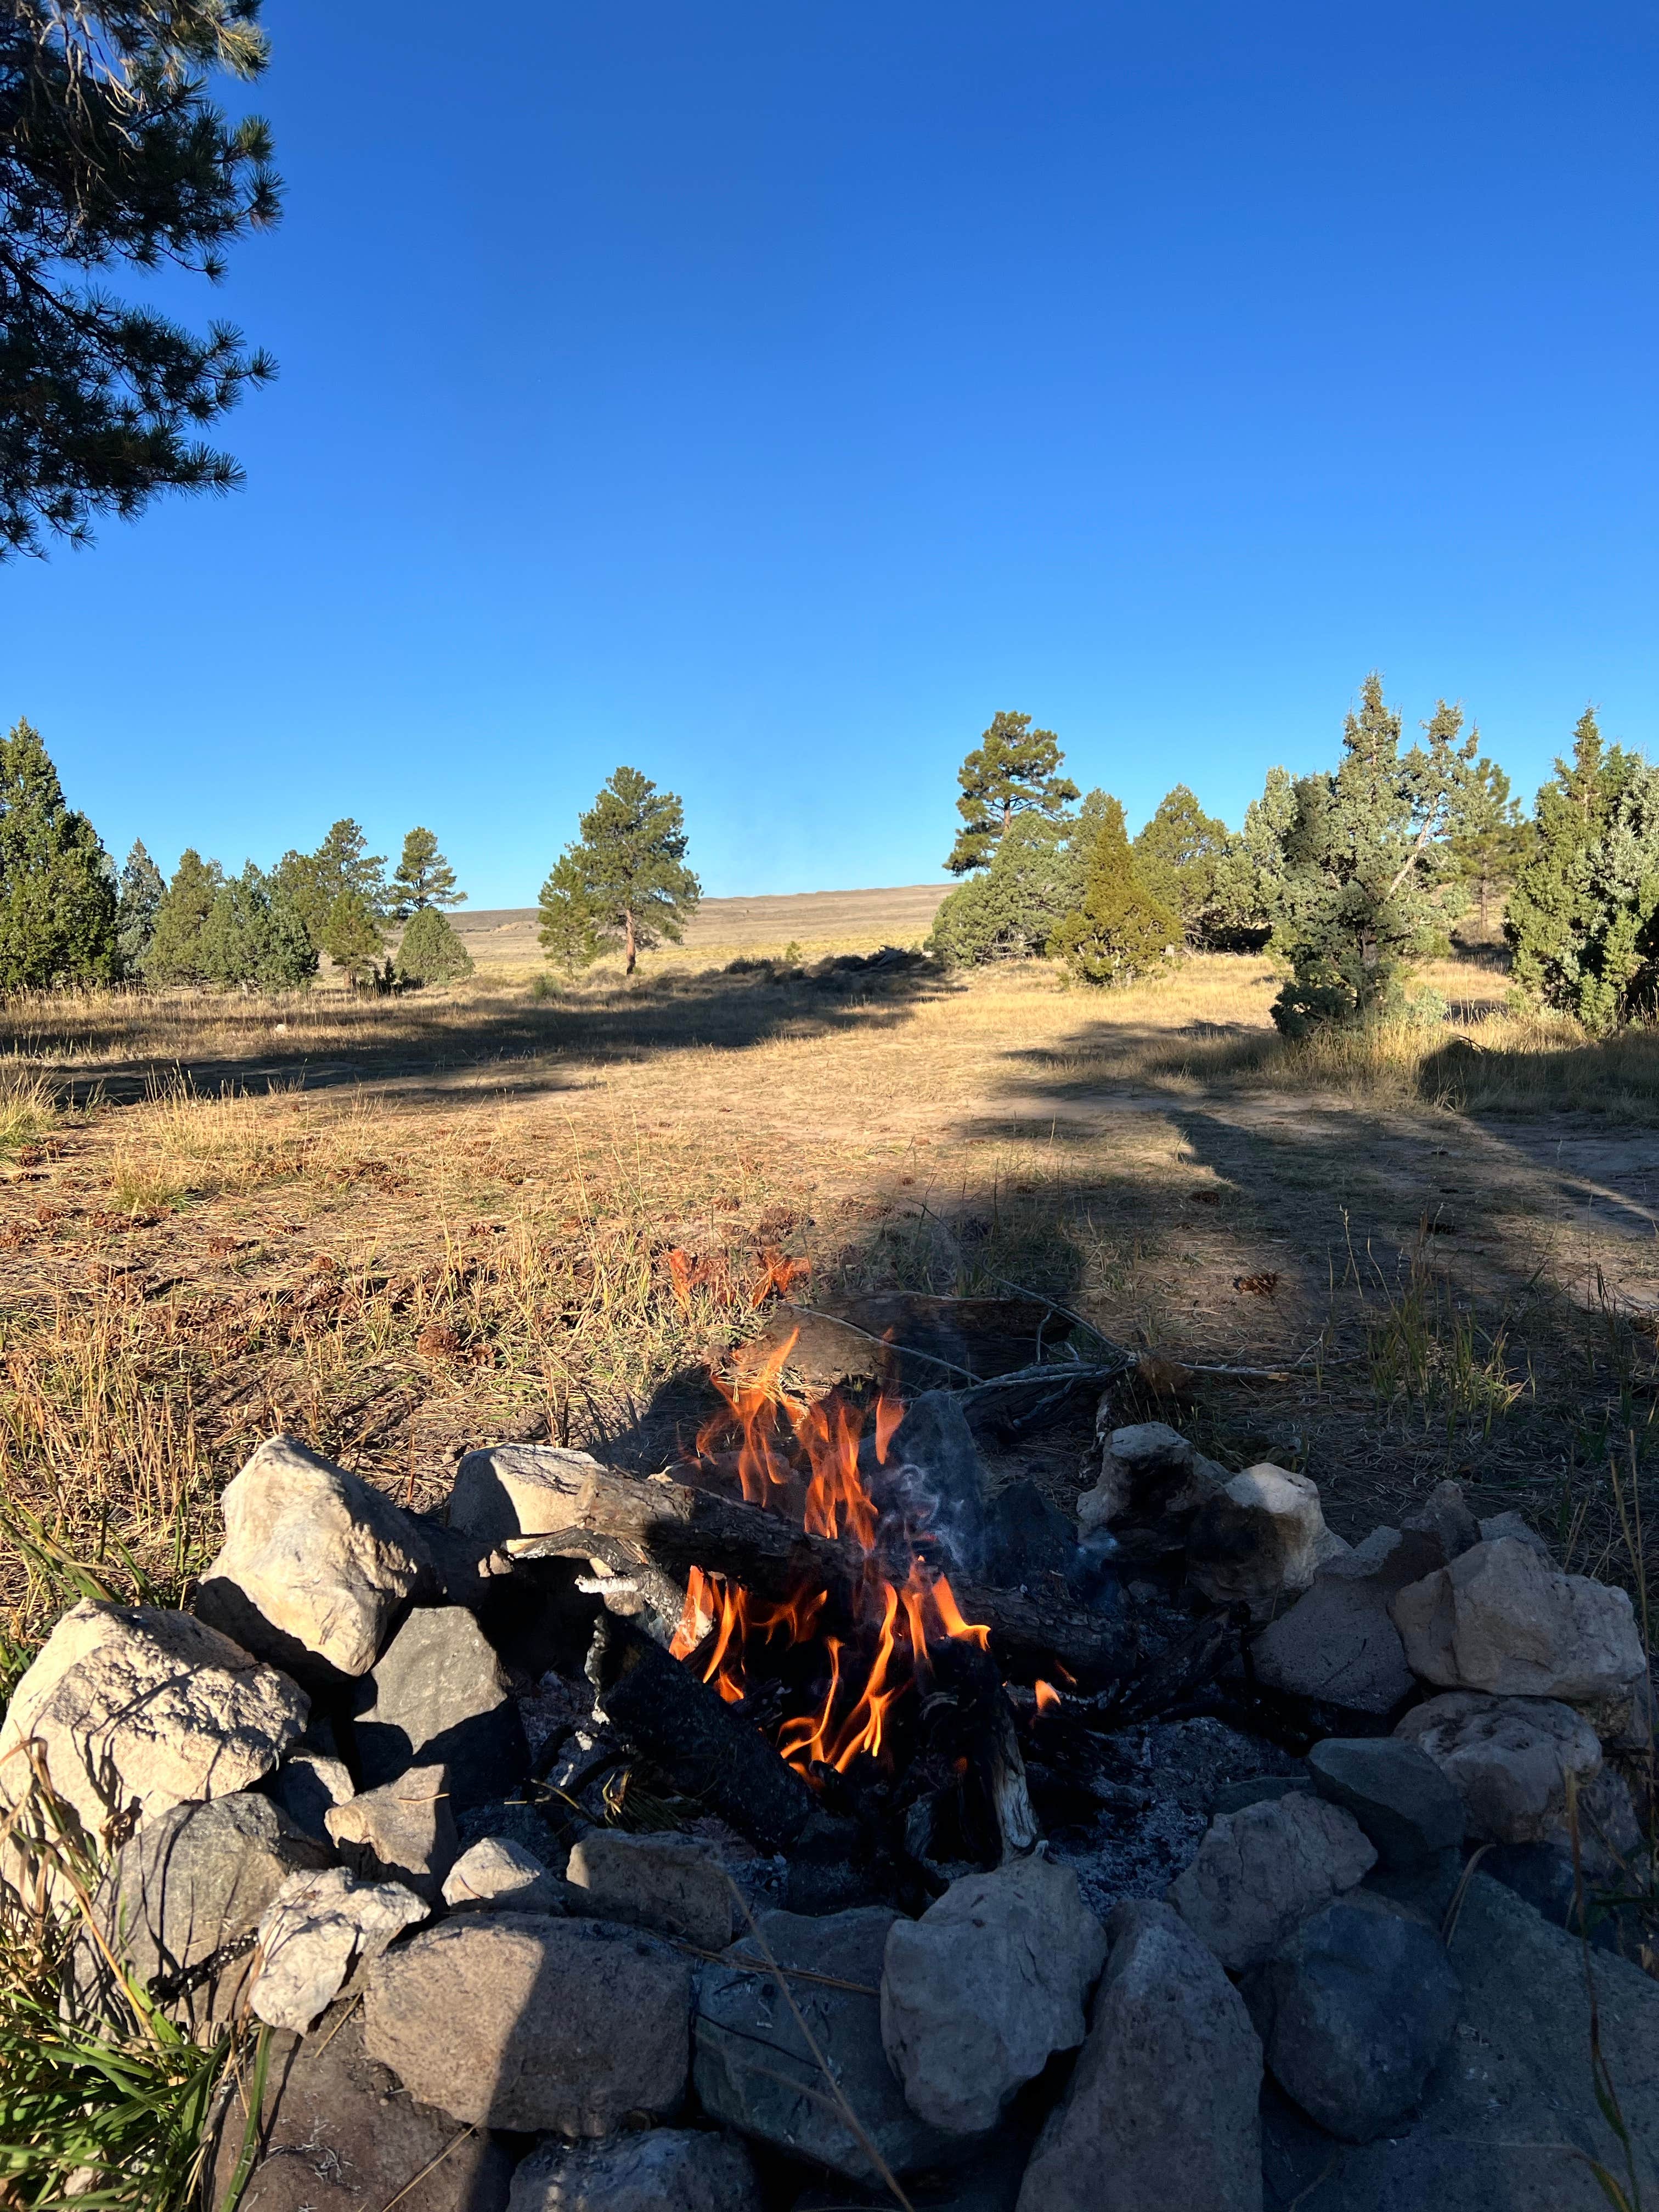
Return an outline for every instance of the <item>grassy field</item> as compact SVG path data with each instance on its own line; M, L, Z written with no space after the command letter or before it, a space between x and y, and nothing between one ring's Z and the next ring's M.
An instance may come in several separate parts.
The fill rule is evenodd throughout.
M540 1433L661 1466L696 1425L705 1365L747 1328L769 1250L807 1261L817 1287L1034 1288L1172 1360L1279 1369L1275 1383L1201 1378L1176 1402L1126 1396L1124 1417L1169 1410L1231 1465L1268 1455L1315 1474L1336 1526L1358 1534L1447 1473L1472 1484L1481 1510L1520 1503L1577 1565L1629 1571L1609 1468L1644 1469L1655 1399L1659 1041L1644 1032L1609 1045L1504 1011L1506 979L1489 953L1425 971L1451 1018L1296 1049L1267 1018L1276 980L1262 957L1197 958L1138 988L1100 996L1034 963L951 980L926 966L875 979L830 965L833 953L921 933L872 908L861 933L791 945L702 945L549 986L528 962L500 961L452 992L387 1000L320 990L283 1001L189 994L15 1001L0 1011L0 1453L4 1456L0 1615L20 1656L70 1588L175 1593L217 1541L216 1492L260 1435L285 1425L419 1504L439 1497L460 1448ZM1033 1454L1058 1497L1074 1495L1084 1437L1061 1432ZM666 1257L676 1248L702 1263L683 1296Z

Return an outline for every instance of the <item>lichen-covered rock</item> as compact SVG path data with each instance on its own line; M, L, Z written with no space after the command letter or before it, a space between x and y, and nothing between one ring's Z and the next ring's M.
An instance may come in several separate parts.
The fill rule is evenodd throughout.
M255 1653L292 1670L357 1677L374 1667L394 1612L433 1578L430 1559L416 1524L381 1492L293 1438L282 1437L264 1440L222 1494L227 1541L207 1571L197 1600L199 1614Z
M1467 1837L1474 1843L1522 1843L1550 1839L1565 1832L1567 1776L1588 1785L1602 1768L1601 1747L1589 1721L1560 1701L1494 1697L1453 1691L1414 1707L1397 1725L1395 1735L1419 1747L1451 1782L1464 1805Z
M249 1999L253 2013L271 2026L303 2034L322 2015L355 1969L377 1956L395 1936L427 1917L428 1907L403 1884L356 1882L343 1868L331 1868L289 1877L274 1895L259 1922Z
M1300 1921L1323 1903L1357 1885L1376 1863L1377 1851L1350 1814L1318 1799L1297 1793L1213 1820L1193 1862L1170 1887L1168 1900L1230 1972L1238 1972L1267 1957Z
M1350 1548L1325 1522L1316 1485L1308 1477L1263 1462L1231 1479L1222 1493L1200 1507L1188 1534L1188 1572L1192 1583L1216 1604L1247 1603L1254 1618L1265 1619L1279 1599L1310 1587L1320 1565Z
M410 2094L476 2126L586 2138L611 2134L632 2113L665 2118L679 2109L689 2064L691 1971L688 1960L649 1935L607 1923L502 1912L463 1914L384 1954L370 1969L365 1992L365 2044L369 2055L391 2068Z
M914 2112L952 2134L975 2133L994 2125L1016 2090L1039 2073L1053 2054L1080 2044L1086 2028L1085 2002L1104 1961L1107 1940L1099 1923L1083 1903L1073 1871L1035 1856L957 1880L916 1921L896 1920L887 1936L881 1990L883 2045Z
M1258 2106L1262 2071L1261 2049L1243 2003L1212 1953L1167 1905L1139 1900L1118 1905L1108 1922L1111 1951L1095 2002L1091 2027L1062 2102L1052 2115L1028 2164L1017 2212L1260 2212L1262 2198Z
M27 1743L36 1743L54 1792L73 1808L89 1835L118 1840L135 1826L183 1803L234 1794L269 1773L306 1726L309 1700L293 1681L191 1615L150 1607L123 1607L85 1599L68 1610L18 1685L0 1728L0 1802L16 1804L30 1788Z
M1554 1698L1573 1705L1627 1696L1647 1669L1631 1601L1626 1593L1584 1577L1559 1572L1523 1540L1504 1538L1474 1545L1445 1568L1398 1592L1392 1613L1413 1673L1438 1687L1501 1696Z

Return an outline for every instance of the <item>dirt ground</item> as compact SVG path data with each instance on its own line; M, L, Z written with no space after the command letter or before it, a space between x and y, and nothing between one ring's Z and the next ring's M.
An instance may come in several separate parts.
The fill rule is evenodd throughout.
M1576 1565L1633 1578L1656 1391L1659 1075L1642 1040L1607 1048L1504 1013L1505 979L1486 956L1430 971L1450 1015L1358 1048L1287 1050L1267 1020L1275 978L1261 957L1200 958L1134 990L1096 995L1031 963L953 980L925 965L870 976L805 939L799 962L727 945L652 958L631 984L611 969L550 987L506 958L453 992L386 1002L317 991L306 998L55 1000L7 1009L9 1139L0 1201L0 1437L6 1525L0 1589L20 1644L78 1573L120 1591L176 1589L217 1540L214 1496L259 1435L288 1425L420 1503L440 1497L459 1448L508 1435L550 1435L659 1466L687 1444L708 1405L706 1365L757 1323L769 1254L808 1263L807 1289L1036 1290L1107 1334L1190 1367L1253 1366L1277 1380L1199 1374L1163 1398L1149 1385L1124 1395L1124 1418L1167 1413L1232 1466L1268 1455L1316 1476L1335 1526L1356 1536L1449 1473L1486 1512L1518 1503ZM1054 1435L1030 1455L1060 1497L1076 1494L1083 1429ZM903 939L885 913L860 941Z

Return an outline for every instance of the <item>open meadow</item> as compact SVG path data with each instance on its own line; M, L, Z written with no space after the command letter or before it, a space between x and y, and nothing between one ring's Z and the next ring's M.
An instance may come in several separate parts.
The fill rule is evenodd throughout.
M1263 956L1204 956L1134 988L1095 994L1032 962L949 976L924 962L866 974L833 957L920 933L866 893L828 942L698 944L562 981L526 958L485 961L465 985L390 1000L323 989L284 999L188 994L15 1000L0 1014L5 1094L0 1219L0 1450L5 1455L3 1611L14 1666L70 1590L175 1594L218 1541L216 1493L260 1436L287 1427L416 1504L438 1497L458 1451L478 1442L551 1435L644 1467L671 1460L707 1407L701 1372L757 1321L756 1301L780 1258L809 1264L795 1297L851 1286L1036 1291L1106 1333L1189 1367L1268 1369L1273 1380L1152 1369L1124 1405L1148 1413L1174 1388L1183 1422L1231 1466L1267 1455L1316 1476L1335 1526L1358 1533L1446 1474L1473 1486L1481 1512L1520 1504L1578 1568L1628 1576L1658 1376L1659 1041L1641 1030L1596 1046L1567 1024L1512 1018L1498 955L1474 953L1424 971L1449 1017L1291 1048L1267 1020L1276 979ZM1067 1430L1027 1452L1064 1502L1073 1497L1086 1431Z

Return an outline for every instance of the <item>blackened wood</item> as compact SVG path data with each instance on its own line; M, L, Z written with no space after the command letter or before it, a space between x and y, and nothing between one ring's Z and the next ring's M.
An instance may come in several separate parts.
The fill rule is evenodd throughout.
M763 1850L787 1851L801 1838L817 1808L810 1786L789 1767L745 1715L702 1684L692 1669L676 1661L630 1623L607 1615L599 1622L586 1667L599 1707L613 1730L687 1794L700 1798Z

